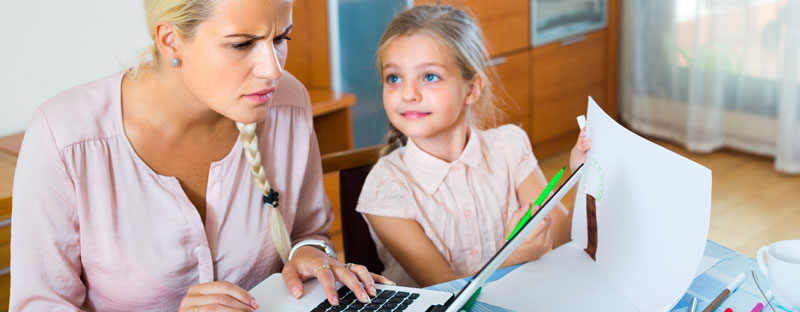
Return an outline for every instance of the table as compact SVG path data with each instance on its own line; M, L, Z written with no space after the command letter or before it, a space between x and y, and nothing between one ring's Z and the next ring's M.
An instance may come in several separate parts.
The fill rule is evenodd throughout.
M728 306L736 311L750 311L759 302L764 302L751 275L751 270L755 272L762 290L766 292L769 288L766 277L760 272L756 260L712 241L708 239L704 254L706 256L719 259L717 263L701 275L695 278L688 291L670 311L687 311L690 298L694 296L698 298L698 311L702 311L739 273L745 272L747 277L737 290L730 295L715 311L723 312ZM467 284L470 278L465 278L431 286L427 289L444 291L457 292ZM480 296L472 311L477 312L510 311L510 310L480 302ZM489 279L487 284L502 277L521 266L517 265L497 270ZM790 310L782 308L773 302L776 311L790 312ZM771 311L768 306L762 311Z

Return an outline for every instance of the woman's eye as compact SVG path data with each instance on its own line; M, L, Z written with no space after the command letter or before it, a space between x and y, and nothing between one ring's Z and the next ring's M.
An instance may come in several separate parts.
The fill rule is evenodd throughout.
M400 79L398 76L394 75L389 75L387 78L387 82L391 84L399 83Z
M287 40L291 40L291 38L287 36L278 36L273 39L273 41L275 44L279 44L285 42Z
M426 82L434 82L440 80L439 76L435 74L429 74L431 73L427 74L426 74L424 78Z
M251 41L247 41L242 43L238 43L232 44L233 49L242 50L246 49L252 44Z

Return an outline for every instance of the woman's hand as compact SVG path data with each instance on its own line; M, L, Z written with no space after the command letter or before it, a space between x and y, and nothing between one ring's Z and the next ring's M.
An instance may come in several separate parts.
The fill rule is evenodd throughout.
M578 166L586 161L586 157L587 153L591 146L591 139L586 139L586 128L584 127L581 131L579 135L576 143L572 149L570 153L570 168L573 173L576 170Z
M547 214L543 219L508 258L505 262L503 266L508 266L535 260L539 258L550 250L553 246L552 229L551 225L552 223L551 217ZM516 227L519 222L527 211L528 207L524 206L513 212L510 223L506 226L504 237L508 237ZM533 206L532 214L539 210L539 206Z
M259 306L251 295L245 290L232 283L224 281L213 282L193 285L189 289L180 304L179 311L184 312L219 311L254 311Z
M359 301L366 303L370 301L369 297L376 295L375 281L382 284L395 284L383 276L370 273L364 265L351 264L349 267L328 256L322 251L312 246L305 246L297 249L292 258L283 268L282 275L285 283L290 292L296 299L303 295L303 286L302 282L311 278L317 278L325 291L329 303L334 306L339 304L338 295L335 284L337 280L344 284L355 294Z

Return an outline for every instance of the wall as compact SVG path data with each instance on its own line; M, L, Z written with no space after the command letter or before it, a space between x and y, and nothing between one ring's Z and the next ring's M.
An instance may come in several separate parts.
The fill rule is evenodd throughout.
M45 100L72 86L97 79L124 69L136 63L139 54L149 42L144 19L143 1L132 0L120 1L96 0L66 1L27 0L20 1L0 1L0 36L2 43L0 62L0 136L23 131L29 122L36 108Z

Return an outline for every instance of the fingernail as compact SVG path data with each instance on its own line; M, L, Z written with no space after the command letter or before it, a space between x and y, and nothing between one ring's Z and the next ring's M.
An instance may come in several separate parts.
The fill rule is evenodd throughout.
M334 296L329 296L328 299L329 303L334 306L338 306L339 304L338 298Z
M258 309L259 306L258 303L257 303L255 298L251 296L250 305L253 309Z
M376 287L374 286L370 286L369 291L370 289L370 295L374 297L374 295L375 297L377 293L376 291Z
M397 285L395 282L391 281L389 281L390 285L394 286L398 286Z
M292 286L291 291L292 295L297 299L299 298L302 293L301 287L298 285L294 285L296 286Z
M359 300L365 303L368 303L370 300L366 292L359 294Z

